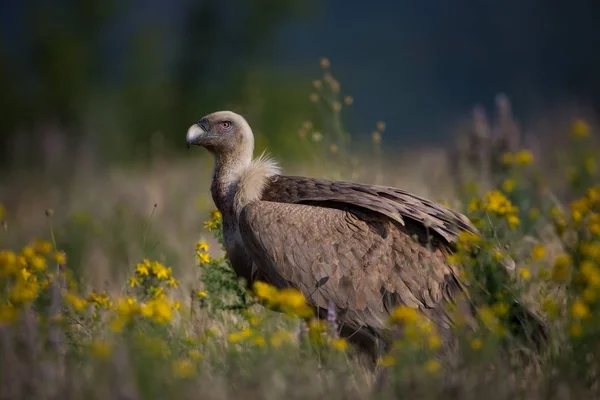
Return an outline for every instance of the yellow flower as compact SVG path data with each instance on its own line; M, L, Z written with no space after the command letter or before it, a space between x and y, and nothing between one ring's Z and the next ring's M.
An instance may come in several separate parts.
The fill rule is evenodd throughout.
M133 276L128 279L128 285L133 288L134 288L140 285L140 283L137 277Z
M346 351L348 347L348 343L346 339L342 338L337 338L339 339L335 339L332 341L332 345L336 350L341 351Z
M585 288L582 293L582 297L584 300L585 301L590 304L595 303L595 302L597 298L597 294L595 290L589 288Z
M411 324L417 321L419 316L418 311L414 308L402 305L395 308L390 315L392 322L401 322Z
M205 241L201 241L197 243L196 244L196 251L200 251L207 252L209 251L209 246L207 242Z
M198 253L198 255L200 263L205 264L211 263L210 262L210 255L207 253Z
M257 336L252 339L252 343L257 346L262 347L263 347L267 344L266 343L265 339L261 336Z
M577 139L581 138L585 138L589 137L590 133L590 128L586 121L582 119L578 119L573 123L572 128L572 136Z
M14 306L9 304L0 304L0 325L4 324L8 324L14 322L17 314Z
M31 259L30 264L32 268L38 271L42 271L46 269L46 259L40 255L36 255Z
M198 290L197 295L199 298L203 298L207 296L209 294L205 291L199 291Z
M510 226L513 229L520 225L520 219L515 215L509 215L507 219Z
M215 210L211 212L211 219L218 222L222 220L222 215L219 210Z
M529 270L526 268L522 268L520 269L519 270L519 274L523 280L528 280L531 278L531 274Z
M441 347L441 341L440 337L436 335L433 335L428 338L428 345L430 349L435 350Z
M585 319L589 317L590 312L588 307L585 303L580 300L575 300L571 306L571 313L574 318L579 319Z
M388 355L383 356L379 361L379 365L383 367L389 367L395 365L397 361L392 355L386 354Z
M502 188L505 192L509 193L515 190L516 186L516 181L513 179L506 179L502 184Z
M285 331L279 331L272 335L270 339L271 345L275 347L280 347L282 343L286 342L291 343L293 340L293 335L291 332Z
M174 288L178 287L179 283L177 280L172 277L171 276L167 282L167 283L169 286Z
M33 257L35 254L35 253L32 247L28 246L27 246L22 249L21 254L25 257L29 259Z
M515 160L516 164L523 166L530 165L533 161L534 158L532 153L526 150L522 150L515 154Z
M47 254L51 252L53 248L52 244L50 242L42 240L37 240L34 245L35 249L38 253Z
M473 339L470 343L470 347L474 350L477 351L481 349L482 345L482 341L480 339L476 338L477 339Z
M511 153L504 153L502 156L502 163L505 165L510 165L514 163L515 159L514 155Z
M586 171L589 175L595 175L597 171L597 164L595 158L591 157L587 157L584 162L584 166Z
M277 294L277 290L275 287L268 284L260 281L256 281L253 286L254 292L260 299L270 301L275 301Z
M248 328L238 332L231 333L228 338L229 342L232 343L238 343L252 335L252 330Z
M53 258L57 264L61 265L65 265L67 261L66 256L64 252L56 252L55 254L54 252Z
M505 303L495 303L492 307L494 314L500 317L504 316L508 313L509 309L508 305Z
M143 263L136 265L136 273L140 276L148 276L150 272L150 270L148 266L144 263Z
M427 372L428 371L430 373L435 373L439 371L441 367L441 364L436 360L428 360L430 361L426 362L424 366Z
M195 365L188 359L183 359L177 361L173 363L173 369L174 375L180 378L186 378L190 377L194 375L196 371Z
M23 279L23 280L27 281L32 274L31 273L27 268L22 268L21 271L21 275Z
M583 331L581 324L577 323L575 323L570 326L569 331L570 335L574 337L578 337L582 335Z
M153 266L153 272L156 277L160 280L164 280L168 279L171 274L170 268L166 268L166 267L159 263L154 263Z
M70 293L65 296L65 300L71 305L78 311L80 311L84 309L87 305L87 304L86 300L79 297L73 294Z
M561 283L566 281L569 275L570 271L571 259L569 255L563 253L556 258L551 274L551 278L555 281Z
M188 356L193 359L195 360L199 360L203 358L203 356L198 350L194 349L193 349L188 352Z
M531 256L534 261L538 261L543 259L545 255L545 249L543 245L539 244L538 244L533 247L533 248L531 252Z
M585 259L580 265L580 273L583 278L590 287L599 288L600 286L600 269L593 263Z
M550 318L555 318L557 317L559 313L559 309L558 305L553 299L549 298L545 298L542 302L542 306L543 310L547 313Z

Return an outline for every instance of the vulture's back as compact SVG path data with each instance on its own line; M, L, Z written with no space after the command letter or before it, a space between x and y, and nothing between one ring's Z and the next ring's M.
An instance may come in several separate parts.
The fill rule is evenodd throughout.
M410 194L399 189L297 177L275 176L264 191L262 201L251 203L242 210L239 219L240 232L247 250L261 274L277 286L292 286L302 291L312 305L325 310L329 303L334 303L346 323L355 327L367 326L377 330L385 328L390 310L402 304L417 308L437 319L438 324L449 325L448 316L438 307L451 301L460 286L457 275L446 260L455 239L464 230L475 231L467 218L431 201Z

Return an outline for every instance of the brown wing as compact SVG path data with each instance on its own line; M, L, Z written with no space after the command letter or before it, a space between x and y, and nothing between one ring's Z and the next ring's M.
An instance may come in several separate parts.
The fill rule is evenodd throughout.
M359 217L354 213L338 209L306 205L260 201L246 206L241 212L239 222L240 232L247 249L260 270L272 283L296 287L302 291L312 305L323 308L331 301L345 314L345 322L357 327L366 325L379 329L383 329L390 309L399 304L404 304L422 309L432 309L449 300L452 283L456 281L453 271L445 262L445 249L440 243L422 243L414 239L404 226L388 218L372 213Z
M412 194L400 189L371 185L290 176L274 175L263 193L262 200L285 203L325 205L331 207L361 209L378 213L404 225L408 219L420 224L431 230L432 234L438 235L448 243L453 243L462 231L478 232L477 230L465 216L430 200Z

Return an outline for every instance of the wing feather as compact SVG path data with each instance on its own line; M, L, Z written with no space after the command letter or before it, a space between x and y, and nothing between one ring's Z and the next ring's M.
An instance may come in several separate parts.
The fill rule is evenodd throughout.
M367 325L378 328L384 327L388 312L386 304L404 304L425 310L437 307L440 303L449 276L455 274L445 262L444 248L432 249L413 239L399 223L376 214L368 219L359 218L354 213L334 208L317 207L309 205L261 201L247 205L240 214L239 223L242 239L253 260L264 276L272 278L272 282L285 281L302 291L312 305L321 308L327 308L328 302L332 300L339 310L344 310L349 323L355 326ZM325 285L317 285L325 279Z

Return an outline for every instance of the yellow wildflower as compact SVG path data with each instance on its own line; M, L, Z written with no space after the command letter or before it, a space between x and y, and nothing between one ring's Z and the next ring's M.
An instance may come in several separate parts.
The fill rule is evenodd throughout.
M229 342L232 343L238 343L252 335L252 330L248 328L245 329L241 331L231 333L228 337Z
M200 251L207 252L209 251L209 246L207 242L205 241L201 241L197 243L196 244L196 251Z
M173 369L174 375L180 378L186 378L190 377L194 375L196 371L195 365L188 359L177 360L173 365Z
M200 263L205 264L211 263L210 262L210 255L207 253L198 253L198 256Z
M379 360L379 365L383 367L389 367L395 365L397 361L396 358L391 355L388 354L384 356Z
M574 337L578 337L582 335L583 331L583 329L582 325L578 323L575 323L570 326L569 331L570 335Z
M519 268L519 273L520 277L524 280L528 280L531 278L531 274L529 270L530 269L525 268L521 268L520 270Z
M293 335L291 332L285 331L279 331L272 335L270 339L271 345L275 347L280 347L282 343L287 342L289 343L293 341Z
M436 360L428 360L430 361L426 362L424 366L427 372L428 371L430 373L435 373L439 371L441 367L441 364Z
M348 343L346 339L342 338L337 338L339 339L335 339L332 341L332 345L336 350L341 351L346 351L348 347Z
M14 306L9 304L0 304L0 325L14 322L16 318L16 310Z
M441 341L440 337L436 335L433 335L428 338L428 347L433 350L435 350L441 347Z
M265 339L261 336L257 336L252 339L252 343L257 346L259 347L263 347L267 344L266 343Z
M27 281L32 274L31 273L27 268L22 268L21 271L21 275L23 279L23 280Z
M262 300L266 300L272 302L276 300L277 294L277 290L275 287L268 284L260 281L256 281L253 286L255 294Z
M179 283L177 280L172 277L171 276L167 282L167 283L169 286L174 288L178 287Z
M509 215L507 219L510 226L513 229L520 225L520 218L515 215Z
M37 240L34 245L35 249L38 253L45 254L47 254L51 252L53 247L51 243L47 241L43 240Z
M153 266L152 271L155 276L160 280L164 280L168 279L171 273L170 268L166 268L166 267L159 263L154 263Z
M552 279L557 282L561 283L566 281L569 275L570 271L571 259L569 255L563 253L556 258L551 274Z
M285 288L278 292L277 297L277 301L281 306L292 309L298 309L302 307L306 304L306 300L303 294L298 290L289 288Z
M516 181L513 179L506 179L502 184L502 188L505 192L509 193L515 190L516 186Z
M198 350L194 349L193 349L188 352L188 356L193 359L195 360L199 360L203 358L203 356Z
M86 300L79 297L73 294L69 293L65 296L65 300L71 305L78 311L80 311L84 309L87 305L87 304Z
M482 341L478 338L471 340L470 345L471 348L476 351L480 350L482 346Z
M580 265L580 274L590 287L599 288L600 286L600 269L593 263L585 259Z
M514 155L511 153L504 153L502 156L502 163L505 165L510 165L514 163L515 159Z
M585 288L582 293L582 297L584 301L590 304L595 303L596 299L597 299L597 295L596 291L590 288Z
M137 277L133 276L128 279L128 285L133 288L134 288L140 285L140 283Z
M533 248L531 252L531 256L534 261L538 261L543 259L545 255L545 249L543 245L539 244L538 244L533 247Z
M31 260L30 264L32 268L38 271L42 271L46 269L46 259L43 257L39 255L34 255Z
M574 318L579 319L585 319L589 317L590 312L588 307L585 303L580 300L575 300L571 306L571 313Z
M524 150L522 150L515 154L515 163L522 166L530 165L533 161L533 155L530 151Z
M417 309L404 305L402 305L395 308L390 315L392 322L401 322L410 324L412 323L416 323L419 317Z
M494 314L500 317L504 316L508 313L509 309L508 305L505 303L495 303L492 307Z
M60 265L65 265L67 261L66 256L64 252L56 252L55 254L54 252L53 258L56 263Z
M33 257L35 255L35 251L34 250L31 246L27 246L22 249L21 254L25 257L29 259Z
M573 123L572 128L572 136L577 139L586 138L590 135L590 128L586 121L582 119L578 119Z
M149 276L150 270L148 266L144 263L141 263L137 265L135 270L138 275L141 276Z
M199 298L203 298L207 296L209 294L205 291L199 291L196 293Z

